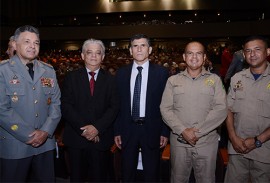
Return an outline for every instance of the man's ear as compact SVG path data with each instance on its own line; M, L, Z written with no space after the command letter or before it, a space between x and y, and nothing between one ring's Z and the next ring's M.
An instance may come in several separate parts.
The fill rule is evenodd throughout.
M82 52L81 55L82 60L84 60L84 54Z
M12 41L11 43L13 48L14 48L15 51L16 49L16 41Z
M269 56L270 54L270 48L267 48L267 56Z
M184 52L182 56L184 61L185 63L186 61L186 57Z
M129 48L130 54L132 57L132 51L131 47Z
M150 45L149 50L149 54L153 53L152 52L152 47Z

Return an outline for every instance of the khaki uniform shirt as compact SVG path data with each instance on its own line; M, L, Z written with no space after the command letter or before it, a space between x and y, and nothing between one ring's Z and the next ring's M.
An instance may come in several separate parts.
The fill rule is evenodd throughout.
M231 80L231 84L228 96L227 95L228 106L230 110L234 113L234 127L237 135L242 138L254 137L259 135L266 129L270 127L270 68L268 63L266 71L255 81L253 76L249 69L240 72L235 75ZM243 154L244 157L255 160L265 163L270 163L270 141L266 141L268 142L263 143L262 147L253 150L247 154ZM238 154L233 148L232 144L229 141L228 151L229 149L229 154Z
M196 145L197 147L202 146L209 142L217 141L219 137L215 129L224 121L227 115L226 100L226 93L219 77L215 74L213 74L203 69L201 74L197 78L193 79L186 71L170 77L167 82L165 90L163 94L162 102L160 106L162 115L165 122L172 130L170 139L172 145L191 147L189 146L191 145L178 142L177 139L185 129L194 127L199 129L199 132L195 135L200 138Z

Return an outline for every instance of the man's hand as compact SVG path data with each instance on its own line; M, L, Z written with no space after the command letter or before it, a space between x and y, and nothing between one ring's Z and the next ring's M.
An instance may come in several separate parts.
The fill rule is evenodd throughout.
M168 138L163 136L160 136L160 148L164 148L167 144L168 142Z
M95 139L94 139L98 134L98 130L92 125L87 125L79 129L83 130L82 134L80 135L82 136L86 138L86 139L91 141L95 141Z
M244 145L246 148L246 150L242 153L246 153L245 154L250 152L251 151L256 148L255 143L255 142L254 138L250 137L251 138L246 138L244 141Z
M199 132L199 130L193 127L194 128L186 128L182 133L183 138L191 145L194 146L199 139L200 138L196 137L195 133L198 132Z
M232 144L234 149L237 153L246 153L244 152L248 149L247 148L244 142L244 139L241 138L237 136L234 136L230 138Z
M48 132L47 132L40 130L36 130L30 134L29 133L29 137L32 137L31 140L27 141L26 144L31 145L33 147L38 147L40 146L47 140L48 136Z
M116 146L120 149L121 149L121 145L122 143L120 134L119 136L115 136L114 139Z

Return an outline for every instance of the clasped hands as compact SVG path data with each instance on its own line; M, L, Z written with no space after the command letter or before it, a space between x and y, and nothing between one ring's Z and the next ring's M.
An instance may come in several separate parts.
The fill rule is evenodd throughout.
M30 134L29 135L28 137L31 138L30 140L26 142L26 144L31 145L33 147L38 147L42 145L47 139L48 136L48 132L47 132L40 130L36 129L38 130L36 130Z
M100 138L99 140L98 132L99 133L97 129L92 125L86 125L86 126L79 128L83 131L81 135L81 136L85 137L88 141L93 141L95 143L99 142Z
M255 141L253 137L251 137L244 139L240 137L236 136L235 136L231 138L230 137L234 150L238 153L245 154L250 152L251 151L256 148L255 143Z
M186 128L182 133L183 138L191 145L193 146L197 144L196 143L199 139L200 138L196 137L195 133L200 131L198 130L200 129L198 129L194 127L192 128Z

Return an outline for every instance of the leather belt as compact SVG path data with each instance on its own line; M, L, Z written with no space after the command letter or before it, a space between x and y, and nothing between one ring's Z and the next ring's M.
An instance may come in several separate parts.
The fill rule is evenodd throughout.
M140 118L136 120L133 120L134 123L138 125L143 125L145 122L145 118L143 117Z

